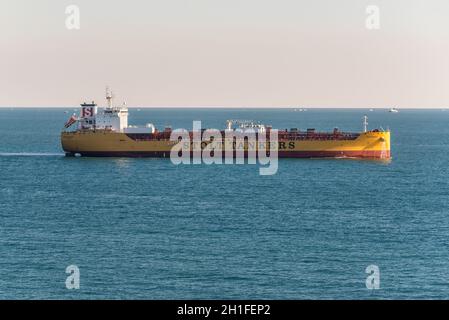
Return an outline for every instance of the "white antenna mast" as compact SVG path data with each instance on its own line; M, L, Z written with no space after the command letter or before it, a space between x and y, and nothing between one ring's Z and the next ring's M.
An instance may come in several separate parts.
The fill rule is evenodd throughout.
M112 92L109 87L108 85L106 88L106 96L108 107L111 108L112 106L113 93Z
M364 128L364 132L367 132L368 122L368 117L365 115L363 119L364 120L363 124Z

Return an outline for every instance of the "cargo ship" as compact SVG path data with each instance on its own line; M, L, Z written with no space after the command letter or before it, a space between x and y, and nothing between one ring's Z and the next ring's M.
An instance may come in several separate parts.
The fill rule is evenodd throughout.
M142 127L128 126L128 109L125 104L121 106L113 106L113 95L108 89L106 94L107 106L99 110L95 102L82 104L79 115L73 114L66 123L61 135L62 148L67 156L122 157L170 157L171 150L177 142L169 139L173 131L169 126L160 131L151 122ZM341 131L336 128L329 132L319 132L312 128L301 130L297 128L278 130L278 158L356 158L379 159L390 159L390 132L382 129L368 130L367 116L363 120L363 131L358 133ZM273 127L251 121L228 120L226 130L253 128L257 130L258 135L263 134L269 137ZM76 130L70 128L77 123ZM223 145L227 144L223 140Z

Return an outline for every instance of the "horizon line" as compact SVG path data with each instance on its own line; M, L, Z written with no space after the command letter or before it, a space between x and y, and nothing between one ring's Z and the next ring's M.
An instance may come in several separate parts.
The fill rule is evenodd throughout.
M331 107L327 106L314 106L310 107L296 106L175 106L171 105L169 106L126 106L127 108L138 109L289 109L293 110L298 109L306 110L311 109L367 109L380 110L391 109L391 108L404 110L409 109L425 109L429 110L442 109L449 109L449 107L412 107L414 106L406 107L345 107L335 106ZM80 108L80 105L64 106L8 106L0 105L0 109L23 109L30 108L28 109L37 108L53 108L57 109L72 108ZM104 108L107 106L98 105L99 108Z

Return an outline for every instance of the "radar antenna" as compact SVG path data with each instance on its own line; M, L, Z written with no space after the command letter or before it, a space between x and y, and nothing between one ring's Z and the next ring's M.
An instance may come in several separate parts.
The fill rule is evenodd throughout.
M368 122L368 117L365 115L363 119L364 120L363 123L364 128L364 132L367 132Z

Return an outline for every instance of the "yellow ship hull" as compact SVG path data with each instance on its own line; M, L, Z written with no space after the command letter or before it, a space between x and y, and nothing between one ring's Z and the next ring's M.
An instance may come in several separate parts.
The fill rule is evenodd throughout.
M95 130L97 131L85 130L87 131L61 132L61 141L63 150L69 155L79 154L83 156L96 156L100 157L104 156L129 157L169 157L171 149L177 142L166 139L154 140L144 140L132 139L128 134L104 130ZM313 139L297 140L283 139L279 139L278 144L278 157L283 158L318 158L331 157L335 158L344 157L384 159L388 159L391 157L390 148L390 132L370 131L361 133L356 139L329 139L325 140Z

